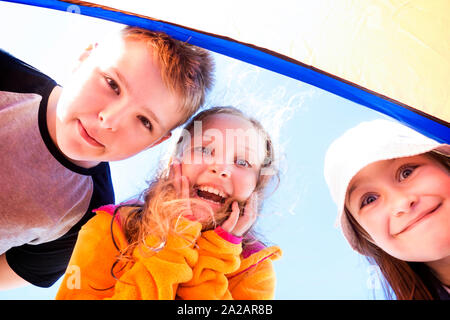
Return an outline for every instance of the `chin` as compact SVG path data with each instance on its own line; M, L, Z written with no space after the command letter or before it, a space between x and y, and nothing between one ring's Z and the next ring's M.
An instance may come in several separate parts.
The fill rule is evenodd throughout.
M67 148L61 147L59 149L64 156L70 161L83 167L89 166L90 167L94 166L100 162L105 161L104 158L92 153L93 152L82 152L81 148Z
M65 156L74 161L97 161L95 158L85 153L70 151L65 151L61 150Z
M395 254L387 252L397 259L409 262L421 262L425 263L429 262L438 261L449 258L450 256L450 249L448 246L444 247L434 246L422 246L424 247L416 246L411 248L409 253L403 253L405 252Z

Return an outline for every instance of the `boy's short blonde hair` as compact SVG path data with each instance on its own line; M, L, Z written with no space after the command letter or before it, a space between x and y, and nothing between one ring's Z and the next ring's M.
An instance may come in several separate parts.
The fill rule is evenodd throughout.
M121 30L121 35L126 40L131 40L144 41L154 52L160 64L162 78L167 88L177 94L182 101L181 110L182 117L176 126L183 124L202 106L205 100L206 93L211 89L213 82L214 61L210 53L206 50L182 41L175 40L163 32L156 32L141 28L128 26Z

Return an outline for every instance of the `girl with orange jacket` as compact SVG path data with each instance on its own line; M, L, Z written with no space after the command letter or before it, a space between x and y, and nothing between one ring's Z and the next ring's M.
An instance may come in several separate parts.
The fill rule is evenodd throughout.
M216 107L201 112L186 125L172 157L173 161L145 191L143 203L104 206L96 210L96 215L82 228L68 268L56 297L60 299L273 299L275 289L275 273L271 262L281 256L281 249L276 246L267 247L257 239L252 228L261 209L264 192L277 175L274 169L274 152L270 138L259 122L246 116L240 111L231 107Z

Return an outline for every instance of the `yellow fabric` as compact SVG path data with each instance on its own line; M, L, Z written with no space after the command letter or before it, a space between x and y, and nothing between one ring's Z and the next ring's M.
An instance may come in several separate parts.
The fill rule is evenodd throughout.
M97 211L97 215L82 228L66 273L55 299L161 299L165 300L178 299L273 299L275 284L275 275L271 261L281 256L281 250L277 247L266 248L244 260L240 254L243 247L239 244L233 244L223 239L212 230L200 234L201 224L180 218L177 225L179 230L183 230L183 236L169 236L166 244L163 249L156 253L143 246L138 247L133 251L134 263L120 263L113 269L117 280L111 275L111 268L119 253L113 243L110 230L112 217L108 212ZM114 240L122 251L128 245L118 223L114 220L113 225ZM149 237L146 242L148 246L153 246L155 238Z
M256 15L254 5L251 1L231 0L221 3L220 10L212 11L206 15L196 8L209 7L210 0L197 0L195 7L188 1L159 1L145 7L140 0L119 1L105 0L90 0L96 3L144 15L152 18L227 37L273 51L375 92L450 123L450 94L448 88L450 81L450 0L278 0L259 0Z
M282 254L280 248L276 246L266 248L252 255L245 259L240 255L242 246L239 244L233 244L223 239L213 231L207 231L198 239L197 244L199 247L199 259L193 270L193 277L191 281L181 284L178 290L178 296L183 299L241 299L252 300L273 299L275 290L275 273L272 265L272 261L279 258Z

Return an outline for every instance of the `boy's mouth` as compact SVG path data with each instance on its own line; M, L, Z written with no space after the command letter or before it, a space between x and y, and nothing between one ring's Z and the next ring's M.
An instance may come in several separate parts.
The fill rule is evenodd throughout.
M77 128L80 135L88 144L94 147L103 147L105 146L96 140L96 139L89 135L89 134L82 124L80 120L77 120Z

